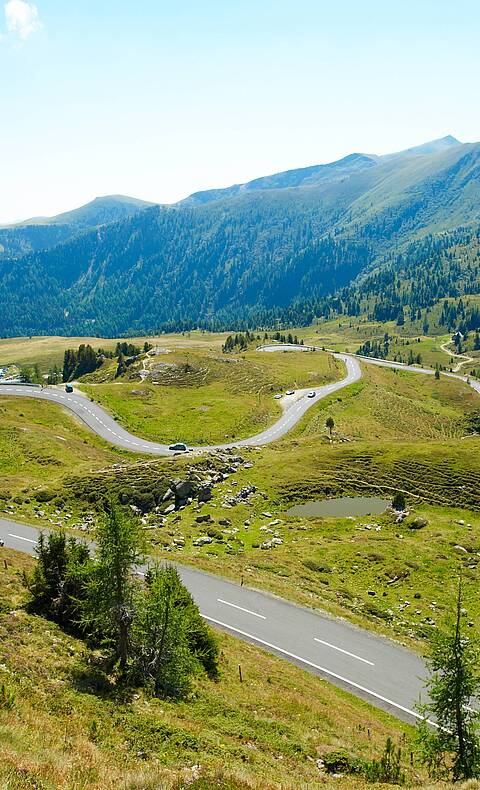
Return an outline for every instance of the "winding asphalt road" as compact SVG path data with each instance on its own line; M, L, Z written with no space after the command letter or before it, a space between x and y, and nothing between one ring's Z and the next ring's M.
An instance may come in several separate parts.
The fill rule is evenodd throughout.
M75 414L93 431L112 444L135 452L163 456L171 456L175 454L167 445L142 439L131 434L123 428L99 405L91 401L85 394L78 390L72 393L67 393L59 388L51 387L43 389L34 386L18 384L2 384L0 388L0 396L26 397L49 401L62 406ZM221 450L234 447L262 446L275 441L290 431L308 409L325 397L353 383L361 378L361 369L357 360L353 357L342 354L334 354L336 358L344 362L346 369L346 375L342 380L315 389L316 394L314 398L308 398L306 389L291 396L284 395L281 401L283 415L271 426L255 436L225 444L196 447L190 448L195 451ZM177 440L183 441L180 435ZM281 350L280 346L274 350Z
M68 393L57 387L42 388L23 384L4 384L0 383L0 396L26 397L49 401L68 409L84 422L89 428L111 444L134 452L162 456L171 456L177 454L167 445L142 439L130 433L123 428L100 406L89 399L85 394L78 390ZM435 371L427 368L384 360L340 353L333 353L334 357L344 363L347 375L341 380L316 388L315 397L309 398L307 394L308 390L300 390L291 396L284 395L280 402L283 412L282 416L271 426L258 434L245 439L223 444L195 447L189 448L196 452L255 446L262 446L277 440L289 432L302 417L308 409L329 395L346 387L360 379L362 375L360 362L421 374L434 375ZM273 344L260 347L263 352L294 351L304 352L322 350L316 347L287 344ZM442 376L456 379L465 382L480 394L480 382L459 374L442 372ZM182 437L178 436L177 441L182 441Z
M421 658L395 642L356 627L342 620L329 617L262 592L229 582L218 577L186 566L176 565L183 580L194 597L204 618L214 626L283 658L315 674L410 723L420 717L413 708L424 693L425 664ZM0 518L0 536L8 547L33 555L39 532L37 528ZM243 666L243 672L248 678L248 666Z

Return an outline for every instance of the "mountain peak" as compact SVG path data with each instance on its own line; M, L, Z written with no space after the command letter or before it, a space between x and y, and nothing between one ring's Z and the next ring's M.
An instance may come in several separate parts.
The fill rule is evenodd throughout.
M59 225L72 224L78 227L87 228L125 218L156 204L123 195L107 195L105 196L98 196L88 203L77 208L51 217L45 216L30 218L9 227L23 227L37 225Z
M426 142L426 143L384 156L383 159L391 158L400 156L413 155L432 154L444 152L462 145L463 144L450 134L441 138Z

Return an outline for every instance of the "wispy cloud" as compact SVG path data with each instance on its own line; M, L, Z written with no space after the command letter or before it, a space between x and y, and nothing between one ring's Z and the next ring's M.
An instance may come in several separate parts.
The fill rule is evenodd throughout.
M25 0L9 0L5 4L4 8L7 31L11 34L17 36L22 40L26 40L30 35L41 29L42 25L37 7L34 3L28 2Z

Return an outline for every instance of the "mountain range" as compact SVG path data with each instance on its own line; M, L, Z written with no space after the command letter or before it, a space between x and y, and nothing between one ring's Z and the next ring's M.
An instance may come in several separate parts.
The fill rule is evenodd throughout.
M353 302L362 292L363 284L385 270L405 266L405 254L428 271L428 239L479 229L480 221L480 143L464 144L450 136L388 156L355 153L333 163L282 172L223 189L198 192L172 206L156 205L117 196L98 199L74 212L0 229L0 335L47 334L92 334L113 335L198 326L230 329L288 320L307 321L346 288Z

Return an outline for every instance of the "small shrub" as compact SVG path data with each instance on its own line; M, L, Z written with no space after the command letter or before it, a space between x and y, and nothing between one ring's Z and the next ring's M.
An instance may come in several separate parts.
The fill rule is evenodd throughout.
M325 771L330 774L335 774L339 773L346 774L357 774L361 772L363 768L363 764L361 760L342 749L339 749L322 755L322 759Z
M392 503L392 508L398 511L402 511L406 509L406 504L405 495L400 491L395 493Z
M37 502L45 503L51 501L56 495L54 492L46 490L41 490L35 494L35 498Z
M384 752L379 760L373 760L365 764L364 769L365 778L370 782L377 783L375 782L401 785L405 784L405 775L402 770L401 763L401 749L395 747L390 738L387 738Z
M390 611L382 608L376 603L370 600L366 600L364 606L364 611L372 616L388 621L392 620L393 615Z
M15 704L15 694L4 684L0 684L0 709L8 710L12 710Z
M303 565L308 569L315 572L322 573L331 573L332 569L327 563L321 562L316 561L312 559L308 559L303 561Z

